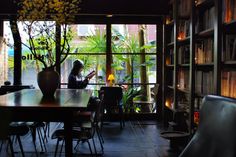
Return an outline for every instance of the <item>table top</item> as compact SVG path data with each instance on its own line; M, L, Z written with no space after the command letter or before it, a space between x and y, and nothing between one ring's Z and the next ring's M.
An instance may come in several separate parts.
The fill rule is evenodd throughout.
M39 109L46 108L69 108L73 109L73 108L77 109L86 108L90 97L92 93L92 91L91 90L81 89L57 89L53 98L44 98L40 90L38 89L25 89L19 91L0 96L0 108L41 108Z

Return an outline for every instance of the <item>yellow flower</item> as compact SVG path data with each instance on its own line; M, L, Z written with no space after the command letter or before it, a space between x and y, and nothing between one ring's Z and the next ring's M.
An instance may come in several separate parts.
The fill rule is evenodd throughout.
M113 74L110 74L108 77L108 81L112 81L116 79L115 78Z

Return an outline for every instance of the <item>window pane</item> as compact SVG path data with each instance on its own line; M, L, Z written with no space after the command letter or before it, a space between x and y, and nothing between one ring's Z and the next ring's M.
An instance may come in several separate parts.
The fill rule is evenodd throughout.
M147 55L150 53L156 53L156 25L132 24L121 24L117 25L112 25L112 45L113 61L112 68L114 69L117 83L156 83L156 55ZM140 35L140 30L144 30L142 35ZM140 40L143 40L143 43L141 44ZM144 54L146 55L141 55L141 53ZM123 54L116 54L121 53ZM124 54L129 53L126 55ZM142 80L141 78L142 75Z
M73 38L70 45L72 50L72 53L105 53L106 51L106 34L105 36L106 30L106 25L85 25L79 24L81 25L70 25L70 26L72 30Z
M113 55L113 62L112 67L114 70L114 74L116 79L116 83L120 83L118 84L125 83L156 83L156 55L144 55L145 61L142 65L140 62L141 55L128 55L122 54L124 55ZM141 67L143 67L143 71L147 77L145 78L146 82L141 82L141 71L140 73ZM132 80L133 77L133 82Z
M5 38L1 37L0 38L0 68L1 66L0 71L0 86L4 84L4 82L8 80L12 82L12 77L13 76L9 77L9 74L12 74L10 70L12 69L9 68L11 63L9 62L13 59L11 58L13 57L9 56L8 51L8 47L6 43L5 42Z

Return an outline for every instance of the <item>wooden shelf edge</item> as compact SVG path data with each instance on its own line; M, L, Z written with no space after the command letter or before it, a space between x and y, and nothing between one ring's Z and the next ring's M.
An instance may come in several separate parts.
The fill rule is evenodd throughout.
M190 42L190 36L187 37L181 40L178 40L178 42L180 45Z
M174 87L169 85L167 87L170 89L174 89Z
M190 66L189 62L188 64L178 64L179 67L190 67Z
M211 28L209 29L208 29L201 31L200 32L195 34L197 38L203 38L210 37L214 35L214 30L215 29Z
M204 1L196 4L196 8L198 9L202 9L206 8L206 9L211 7L214 6L214 1L212 0L204 0Z
M228 65L236 65L236 60L231 60L233 61L224 61L223 64Z
M196 64L197 67L201 67L208 66L209 67L210 66L214 66L214 63L202 63L200 64Z
M178 88L179 91L185 93L189 94L191 92L187 89Z
M173 47L174 46L174 42L171 42L166 45L169 47Z

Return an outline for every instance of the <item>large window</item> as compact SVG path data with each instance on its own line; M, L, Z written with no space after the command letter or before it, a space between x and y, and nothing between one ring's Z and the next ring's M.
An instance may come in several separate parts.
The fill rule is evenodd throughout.
M72 30L72 34L73 38L70 42L71 51L65 61L61 65L61 88L67 88L68 78L70 71L71 71L73 62L78 59L84 62L85 66L83 73L85 77L90 71L95 70L96 74L90 82L88 88L99 90L101 86L106 85L107 67L111 67L111 72L115 77L115 85L125 86L125 90L134 89L141 91L140 95L143 95L140 98L134 97L135 99L146 100L152 100L151 89L156 83L156 69L157 65L156 52L156 25L134 24L111 24L111 41L107 41L106 31L107 27L106 25L90 24L75 24L69 26ZM22 84L32 85L38 88L37 81L37 74L41 69L40 65L29 52L26 47L23 46L22 59ZM13 81L13 71L12 67L13 63L13 48L9 46L7 50L8 58L8 65L7 69L8 73L7 80ZM10 44L8 45L13 45L13 42L9 25L6 21L4 24L4 37ZM106 43L111 44L112 53L107 53ZM107 60L107 57L111 58L110 64ZM23 32L22 35L23 40L26 40ZM110 66L106 66L107 62Z

